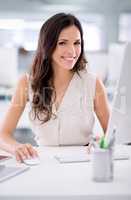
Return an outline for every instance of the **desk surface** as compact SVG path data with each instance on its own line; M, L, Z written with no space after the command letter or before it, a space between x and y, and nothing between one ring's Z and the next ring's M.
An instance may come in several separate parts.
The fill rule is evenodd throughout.
M86 152L85 147L43 147L38 149L41 161L40 165L36 166L32 166L31 169L27 171L0 184L0 200L27 200L62 199L81 199L89 199L93 200L97 199L102 200L108 199L115 200L127 200L131 199L131 188L130 190L131 182L131 175L130 171L131 167L131 159L129 160L114 161L114 178L113 182L103 183L97 183L92 180L92 162L79 163L75 163L61 164L54 158L54 155L71 153L77 153L82 154ZM3 162L9 165L17 165L14 159ZM125 147L131 158L131 146L127 146L129 147Z

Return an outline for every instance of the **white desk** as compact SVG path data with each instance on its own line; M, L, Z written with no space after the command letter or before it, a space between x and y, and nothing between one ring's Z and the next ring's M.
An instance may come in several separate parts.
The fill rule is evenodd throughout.
M40 154L41 164L37 166L32 166L31 169L11 179L0 184L0 200L45 200L51 199L56 200L69 199L86 200L84 199L95 200L127 200L131 199L131 160L114 161L114 181L107 183L97 183L92 181L92 162L78 163L59 164L57 160L54 159L54 155L61 153L74 153L86 151L84 147L46 147L40 148L38 150ZM15 160L9 160L5 162L11 165L15 165ZM128 148L131 157L131 148L130 146L126 148Z

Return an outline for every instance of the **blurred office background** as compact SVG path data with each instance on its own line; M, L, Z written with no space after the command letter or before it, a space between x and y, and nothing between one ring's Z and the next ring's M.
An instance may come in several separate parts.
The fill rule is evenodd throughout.
M75 14L80 20L82 24L84 32L85 50L89 65L90 70L96 73L102 80L107 88L107 92L110 103L112 102L113 94L116 83L119 77L122 61L124 53L125 43L131 40L131 0L66 0L65 2L60 0L4 0L0 0L0 124L1 124L8 106L17 81L20 75L29 70L31 65L33 56L36 48L39 31L42 24L48 17L58 12L65 12ZM30 130L27 112L25 112L21 118L14 134L18 140L24 142L28 141L34 144L33 135ZM28 105L26 109L28 109Z

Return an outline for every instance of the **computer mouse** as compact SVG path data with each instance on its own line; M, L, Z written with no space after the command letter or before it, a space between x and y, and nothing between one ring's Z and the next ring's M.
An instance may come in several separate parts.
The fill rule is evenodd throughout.
M34 157L36 158L24 159L23 162L24 164L29 165L31 166L40 164L40 158L38 157Z

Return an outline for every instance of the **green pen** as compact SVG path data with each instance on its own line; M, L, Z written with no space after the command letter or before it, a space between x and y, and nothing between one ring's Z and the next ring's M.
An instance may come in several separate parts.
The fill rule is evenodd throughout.
M105 138L105 136L102 136L100 139L99 143L99 147L105 149L109 148L108 147L108 144Z

